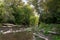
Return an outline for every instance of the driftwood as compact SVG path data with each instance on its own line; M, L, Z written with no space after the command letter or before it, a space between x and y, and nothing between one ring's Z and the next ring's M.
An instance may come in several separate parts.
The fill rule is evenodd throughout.
M60 33L59 33L55 31L47 31L49 34L57 35L60 34ZM39 31L43 33L45 32L45 31L43 28L42 30Z
M32 28L21 28L17 27L20 29L13 28L9 27L11 28L8 27L7 29L0 29L0 33L4 34L13 33L20 32L27 31L31 31ZM8 28L9 28L9 29L8 30Z
M3 27L0 27L0 32L3 34L13 33L18 32L29 30L31 31L32 28L22 28L21 29L22 25L18 25L20 27L16 27L18 26L13 24L3 24ZM37 37L41 38L45 40L49 40L49 38L45 35L42 34L46 31L43 30L39 31L43 33L37 33L39 34L33 33L34 36L39 36ZM59 33L51 31L48 31L49 34L59 34ZM48 34L48 36L49 36L49 35Z
M46 40L48 40L47 36L43 35L44 34L39 34L33 33L33 35L43 39Z
M49 34L58 35L60 35L60 33L52 31L48 31Z

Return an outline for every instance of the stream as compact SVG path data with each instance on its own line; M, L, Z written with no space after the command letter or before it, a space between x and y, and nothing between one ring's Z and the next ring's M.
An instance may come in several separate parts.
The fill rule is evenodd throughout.
M10 33L22 32L27 31L32 31L32 30L31 26L30 28L21 28L17 27L19 28L15 27L10 27L4 28L6 27L1 27L0 29L0 33L4 35ZM48 40L48 38L42 34L40 32L39 34L33 33L33 40L36 40L36 37L34 36L36 36L42 39L47 40ZM35 37L35 38L34 39L34 37Z

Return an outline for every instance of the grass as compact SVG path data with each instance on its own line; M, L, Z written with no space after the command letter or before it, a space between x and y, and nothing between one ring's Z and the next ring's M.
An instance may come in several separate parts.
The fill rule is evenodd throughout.
M49 24L41 23L39 27L39 29L44 29L45 32L44 33L45 35L49 35L48 31L55 31L59 33L60 33L60 24ZM51 39L52 37L52 40L60 40L60 35L52 35ZM54 29L55 28L57 29Z
M53 35L52 38L52 40L60 40L60 35Z

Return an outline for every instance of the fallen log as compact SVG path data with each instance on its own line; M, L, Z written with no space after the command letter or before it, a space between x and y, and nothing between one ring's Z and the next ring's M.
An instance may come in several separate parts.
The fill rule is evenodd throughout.
M60 33L52 31L48 31L49 34L58 35L60 34Z
M46 36L43 36L40 34L33 33L33 35L43 39L45 40L49 40L48 39Z

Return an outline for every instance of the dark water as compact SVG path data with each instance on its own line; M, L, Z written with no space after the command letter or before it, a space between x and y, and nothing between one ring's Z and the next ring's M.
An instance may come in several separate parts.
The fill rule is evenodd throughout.
M33 33L31 31L26 31L26 29L25 28L20 28L20 27L2 27L0 28L0 40L33 40ZM13 32L13 31L16 31L16 32ZM22 30L21 32L20 30ZM11 29L13 29L11 30ZM12 31L12 32L11 31ZM5 33L5 34L4 34Z
M2 33L0 36L0 40L33 40L33 36L32 32L28 32L24 31L26 32L22 32L14 33L10 33L3 35Z
M4 28L2 27L0 28L0 40L33 40L33 32L32 31L24 31L25 29L24 28L19 28L19 27L6 27L6 28ZM36 38L36 40L45 40L38 37L35 37ZM11 29L12 29L12 31L16 31L17 30L18 32L11 32ZM3 34L1 34L1 31L3 31ZM4 34L4 32L7 32L7 33ZM23 31L19 31L19 30L23 30ZM28 30L31 28L28 28ZM8 31L8 32L7 31Z

